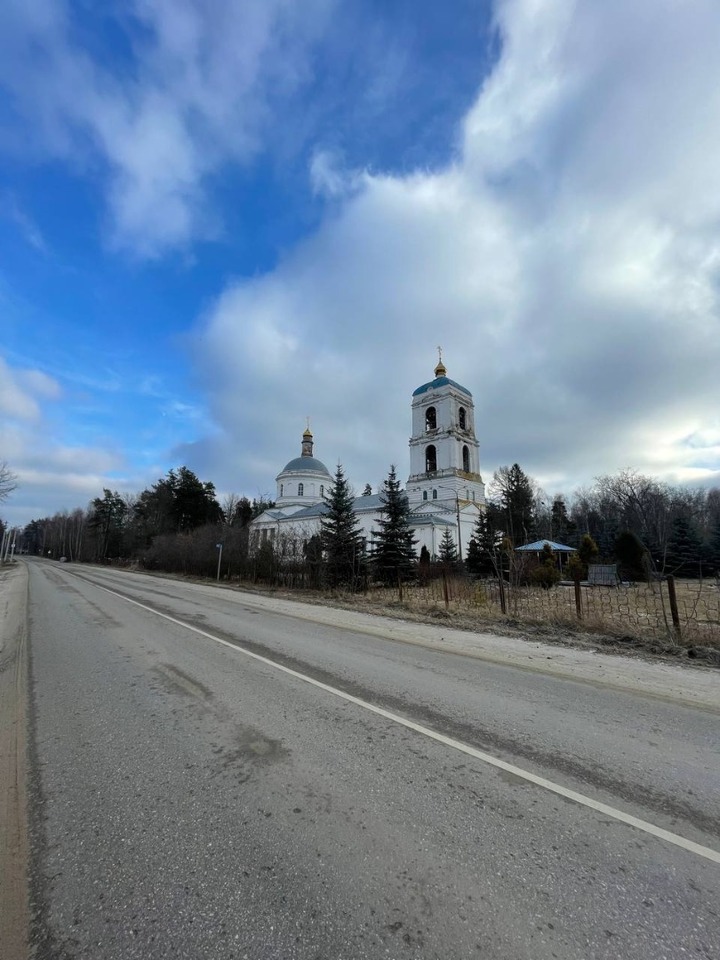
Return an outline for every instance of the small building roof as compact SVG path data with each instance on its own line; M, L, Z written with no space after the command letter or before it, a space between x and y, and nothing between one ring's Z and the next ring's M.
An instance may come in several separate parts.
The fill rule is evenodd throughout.
M543 539L515 548L516 552L541 552L546 545L549 545L553 552L576 552L577 548L555 542L547 539Z
M384 504L384 500L382 494L367 494L355 498L353 502L353 508L356 513L371 511L377 511L383 508Z
M438 525L456 529L456 523L453 518L445 517L439 514L422 514L412 512L410 518L409 525L413 527Z
M326 501L321 501L303 508L289 515L289 519L293 520L324 516L328 512L329 508Z

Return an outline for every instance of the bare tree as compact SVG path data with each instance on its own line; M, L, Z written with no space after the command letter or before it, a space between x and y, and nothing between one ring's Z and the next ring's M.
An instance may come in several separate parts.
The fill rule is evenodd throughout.
M225 495L221 503L221 508L223 515L225 526L232 526L235 519L240 500L240 497L235 493L232 492Z
M5 462L0 462L0 502L4 501L17 487L17 477L9 468Z

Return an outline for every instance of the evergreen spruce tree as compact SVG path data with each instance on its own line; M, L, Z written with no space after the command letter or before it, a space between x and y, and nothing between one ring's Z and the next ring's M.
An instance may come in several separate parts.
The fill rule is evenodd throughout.
M458 561L458 551L453 537L449 528L446 528L440 542L438 555L441 563L447 567L454 568Z
M665 572L679 576L698 576L701 572L702 550L702 542L693 522L688 517L680 515L674 519L667 547Z
M322 584L322 569L323 565L321 536L315 534L309 540L305 546L304 550L305 556L305 569L307 576L309 586L314 589L319 589Z
M334 480L327 498L328 512L321 521L321 539L327 567L327 583L332 587L344 586L355 589L359 581L363 558L361 535L357 525L357 520L353 507L354 498L348 482L344 474L342 466L338 464Z
M620 533L615 543L614 553L619 565L621 578L632 580L647 580L647 561L648 551L636 534L626 529Z
M418 565L418 573L420 581L423 585L428 580L430 572L431 558L427 546L423 545L421 549Z
M711 527L705 553L706 561L709 571L716 576L720 576L720 518L719 516Z
M504 511L505 532L515 546L531 541L536 534L535 500L532 481L516 462L510 467L502 467L493 475L493 484L499 495L500 504Z
M469 572L477 578L484 578L493 576L497 574L498 555L500 540L500 536L491 511L481 511L467 549L465 563Z
M588 565L597 563L599 555L599 549L593 538L588 534L584 534L580 543L578 550L578 555L579 559L583 565L584 569L583 577L587 577L588 573Z
M576 530L576 524L568 517L567 508L564 499L560 494L554 498L552 505L551 520L551 528L552 534L550 539L560 544L572 545L570 540L574 538Z
M379 531L374 532L375 541L373 549L372 564L375 576L389 586L410 579L414 573L415 559L414 546L416 542L409 524L410 508L406 494L402 490L393 464L381 492L382 511Z
M560 581L561 577L556 558L549 544L545 544L539 558L539 564L530 572L530 582L547 590L554 586Z

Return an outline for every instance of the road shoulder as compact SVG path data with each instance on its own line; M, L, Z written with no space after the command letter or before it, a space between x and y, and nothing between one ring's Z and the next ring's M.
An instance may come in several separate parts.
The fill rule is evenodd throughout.
M512 667L627 693L639 694L699 709L720 713L719 675L716 668L626 656L610 652L559 645L523 637L471 631L349 610L338 607L307 604L289 599L242 592L243 603L266 612L296 617L320 624L481 660L502 666Z
M27 616L28 572L24 562L0 568L0 941L4 960L25 960L28 954L29 909L28 887L28 830L26 780L27 768L28 671Z

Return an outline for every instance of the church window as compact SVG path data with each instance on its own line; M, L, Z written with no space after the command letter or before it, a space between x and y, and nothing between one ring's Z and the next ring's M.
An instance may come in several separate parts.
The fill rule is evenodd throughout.
M428 496L427 490L424 490L423 493L423 500L427 502Z
M469 450L467 445L463 445L462 451L463 471L465 472L470 472L470 463Z
M320 496L323 497L324 497L324 485L320 485Z
M284 486L282 483L280 486L280 497L284 496L283 495L284 490Z
M463 430L467 430L467 424L466 411L464 407L460 407L458 411L459 427Z
M436 430L437 426L437 422L436 409L434 406L429 406L426 412L425 419L425 427L426 431Z
M433 472L437 470L437 455L435 445L429 445L426 449L426 472Z
M303 496L304 494L304 487L303 483L299 483L298 486L298 496Z
M432 498L433 500L437 500L437 489L433 489L432 494Z

